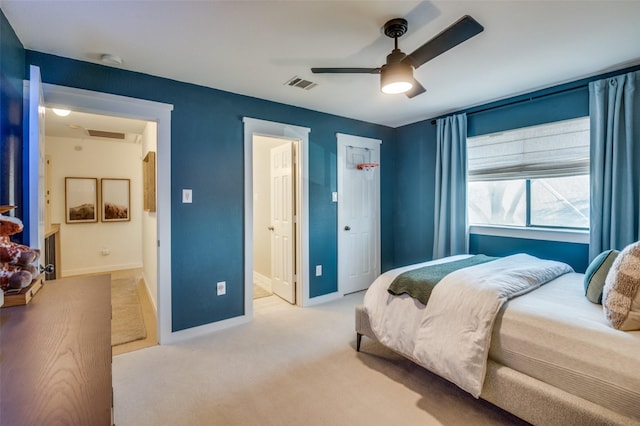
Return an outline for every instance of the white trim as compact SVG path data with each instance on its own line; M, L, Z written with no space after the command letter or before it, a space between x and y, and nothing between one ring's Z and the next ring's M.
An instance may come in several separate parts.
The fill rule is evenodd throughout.
M44 198L43 177L44 170L41 170L44 166L40 159L44 157L44 114L42 110L43 96L40 68L30 64L29 71L29 80L23 80L23 94L24 110L28 115L28 183L28 194L23 198L28 198L29 210L24 212L29 224L29 246L41 250L44 254Z
M545 228L533 228L496 226L484 225L471 225L469 228L469 234L496 236L504 237L528 239L563 242L589 244L589 231L585 230Z
M149 300L152 306L152 307L157 319L157 306L155 301L153 297L152 296L149 286L143 271L142 274L142 278L144 282L144 287Z
M305 304L305 307L309 307L319 305L339 299L343 296L340 292L334 292L332 293L331 293L315 297L308 300L307 304Z
M248 323L251 319L246 316L241 316L232 318L198 326L178 331L172 333L171 338L171 343L175 343L199 337L240 325Z
M143 267L142 263L138 262L135 263L123 264L103 266L71 269L61 271L61 277L69 277L73 276L91 274L108 273L114 271L126 270L131 269L138 269Z
M309 183L308 170L309 128L257 119L243 116L244 130L244 177L245 181L244 190L244 222L245 244L244 274L245 280L245 293L244 316L250 321L253 317L253 165L253 135L284 138L299 141L298 148L296 186L298 193L296 201L298 206L297 211L302 212L297 219L300 234L296 250L298 254L297 259L296 304L300 306L307 306L311 303L308 294L309 273L308 269L309 261L309 228L308 219L309 215L308 192Z
M272 286L271 283L271 278L268 277L256 271L253 271L253 280L255 283L268 290L271 291Z
M174 105L117 95L45 83L43 83L43 88L46 106L51 108L55 107L76 106L81 107L83 112L102 114L109 112L118 116L126 118L133 118L150 121L156 121L160 118L159 115L170 114Z
M157 211L158 233L157 268L158 284L158 339L160 344L172 343L180 334L172 332L171 273L171 114L173 105L116 95L50 84L43 84L45 102L46 106L68 106L79 111L100 114L106 114L157 122L157 128Z

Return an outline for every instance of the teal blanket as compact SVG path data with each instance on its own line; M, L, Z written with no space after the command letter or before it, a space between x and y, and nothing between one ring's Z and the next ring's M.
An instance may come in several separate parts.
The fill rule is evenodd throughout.
M402 273L395 278L388 288L390 294L398 296L402 294L407 294L426 305L433 289L437 283L450 273L460 269L487 262L497 259L497 257L490 257L482 254L455 261L439 264L426 266Z

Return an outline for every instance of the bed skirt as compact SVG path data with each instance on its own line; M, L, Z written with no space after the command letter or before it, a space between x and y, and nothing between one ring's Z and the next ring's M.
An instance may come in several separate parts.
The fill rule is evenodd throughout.
M638 425L637 421L555 387L497 363L489 359L481 398L499 407L532 424L560 425ZM359 352L362 336L376 340L370 325L369 319L362 306L357 306L355 313L355 328L357 335L357 349Z

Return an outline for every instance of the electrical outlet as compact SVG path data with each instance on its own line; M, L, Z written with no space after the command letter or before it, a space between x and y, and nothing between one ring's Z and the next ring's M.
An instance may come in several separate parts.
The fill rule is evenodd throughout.
M322 276L322 265L316 265L315 276Z
M217 282L216 286L217 294L218 296L225 295L226 293L226 282L224 281L220 282Z

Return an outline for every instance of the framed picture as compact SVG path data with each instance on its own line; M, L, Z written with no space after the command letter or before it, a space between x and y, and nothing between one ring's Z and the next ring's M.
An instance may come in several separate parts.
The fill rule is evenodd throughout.
M75 223L97 222L97 178L87 178L65 177L65 222L70 224Z
M119 179L103 178L101 181L101 218L102 222L130 221L130 179Z

